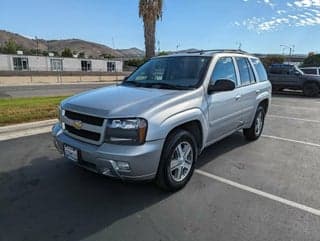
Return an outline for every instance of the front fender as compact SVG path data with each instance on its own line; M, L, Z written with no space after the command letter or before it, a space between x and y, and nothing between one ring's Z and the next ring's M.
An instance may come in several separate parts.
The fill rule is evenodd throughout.
M180 112L170 116L162 121L158 127L159 128L154 128L153 130L149 130L150 132L149 134L150 138L161 139L165 139L170 132L170 131L179 126L191 121L199 121L201 125L203 134L203 140L204 138L208 132L208 124L206 120L205 115L200 108L192 108L192 109L186 110L182 112Z

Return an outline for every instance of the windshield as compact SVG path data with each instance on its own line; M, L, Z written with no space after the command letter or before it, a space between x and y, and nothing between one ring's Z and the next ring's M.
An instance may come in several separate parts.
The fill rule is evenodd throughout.
M175 57L165 57L152 59L146 63L134 72L123 84L128 85L133 85L142 87L159 88L180 88L185 89L198 87L201 83L204 75L206 72L210 57L200 56L179 56Z

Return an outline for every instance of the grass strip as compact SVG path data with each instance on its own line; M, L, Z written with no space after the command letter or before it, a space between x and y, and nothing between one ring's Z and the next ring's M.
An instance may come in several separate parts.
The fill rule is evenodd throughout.
M0 126L3 126L11 124L23 123L27 122L44 120L48 119L57 118L57 107L61 101L68 96L56 96L54 97L42 97L20 98L0 99Z

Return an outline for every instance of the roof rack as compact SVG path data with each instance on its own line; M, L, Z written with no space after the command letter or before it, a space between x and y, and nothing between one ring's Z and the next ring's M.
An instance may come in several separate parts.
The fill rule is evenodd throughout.
M202 54L210 52L214 52L221 53L219 52L228 53L236 53L247 54L249 53L240 49L212 49L210 50L203 50L189 51L185 53L198 53Z

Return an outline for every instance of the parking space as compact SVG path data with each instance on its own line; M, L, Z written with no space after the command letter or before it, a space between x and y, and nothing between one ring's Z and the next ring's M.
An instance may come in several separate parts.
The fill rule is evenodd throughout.
M277 116L291 118L295 118L313 121L319 122L320 118L320 112L318 111L320 107L320 102L319 98L295 98L283 96L277 96L272 98L271 111L268 115Z
M273 99L266 121L263 136L257 141L248 143L239 132L207 148L197 164L197 170L189 184L181 191L173 194L165 193L159 190L151 183L124 183L91 173L76 167L59 156L55 150L49 134L37 135L0 142L0 240L193 240L319 240L320 234L320 109L320 100L287 95L277 95Z

